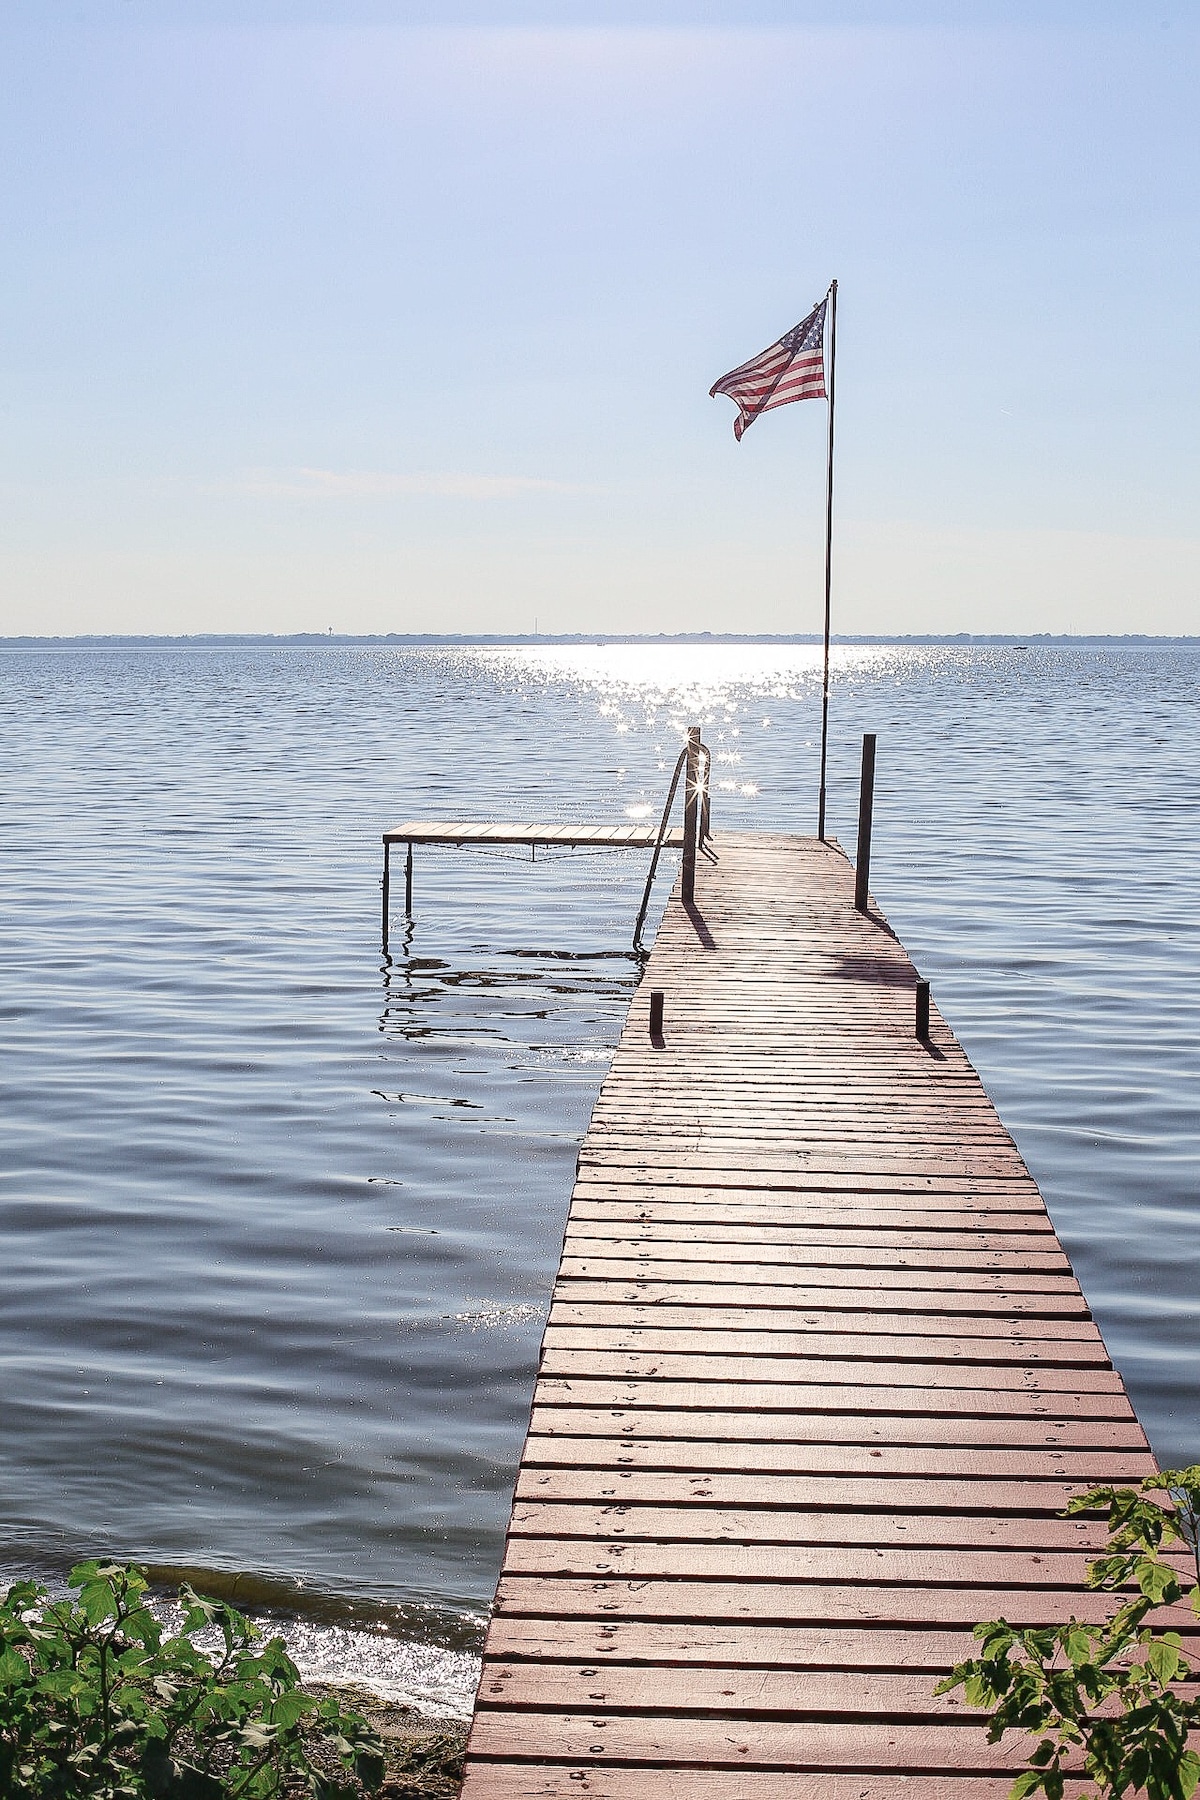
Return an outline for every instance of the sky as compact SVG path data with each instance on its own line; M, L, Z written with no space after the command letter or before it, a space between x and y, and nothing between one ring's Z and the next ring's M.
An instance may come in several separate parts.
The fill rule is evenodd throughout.
M1200 633L1197 13L1177 0L939 3L793 0L513 0L0 0L0 633L819 631L823 603L826 403L809 401L766 414L735 444L732 403L707 393L716 378L776 340L839 280L833 602L835 631Z

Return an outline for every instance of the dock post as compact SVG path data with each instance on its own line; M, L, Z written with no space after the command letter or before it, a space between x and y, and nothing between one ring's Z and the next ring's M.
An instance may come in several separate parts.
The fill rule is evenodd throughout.
M694 904L694 890L699 802L698 786L699 776L700 728L694 725L688 729L682 858L681 896L686 907Z
M413 870L413 847L411 841L407 844L407 852L405 868L405 906L406 914L412 916Z
M663 1035L664 1015L664 990L652 990L650 994L649 1019L649 1034L652 1041L661 1040Z
M868 903L876 743L876 735L872 733L863 735L854 905L859 912L867 912Z
M388 949L390 885L390 844L385 837L383 844L384 854L382 884L382 942L385 955Z
M926 980L917 979L915 993L915 1036L922 1041L928 1041L930 1033L930 983Z

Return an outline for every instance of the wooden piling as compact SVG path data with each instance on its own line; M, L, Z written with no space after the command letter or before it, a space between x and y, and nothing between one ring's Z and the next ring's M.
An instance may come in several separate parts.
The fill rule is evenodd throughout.
M876 743L876 734L863 734L862 745L854 906L860 912L866 913L868 907Z

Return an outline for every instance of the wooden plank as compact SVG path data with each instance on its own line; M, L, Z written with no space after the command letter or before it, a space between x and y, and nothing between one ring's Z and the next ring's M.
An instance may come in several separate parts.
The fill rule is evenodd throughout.
M723 1240L717 1227L710 1226L698 1231L676 1226L634 1236L604 1236L569 1228L563 1249L574 1256L619 1256L646 1263L663 1257L675 1261L719 1262L724 1264L769 1263L778 1267L905 1270L964 1272L974 1270L1070 1275L1070 1265L1061 1250L1030 1251L1026 1249L940 1250L923 1246L907 1250L891 1245L793 1243L767 1240L756 1243L732 1236Z
M1110 1372L1107 1352L1099 1336L1037 1339L1018 1336L1010 1321L999 1322L1008 1329L988 1336L972 1321L972 1335L945 1330L950 1321L926 1321L927 1329L919 1335L899 1335L894 1317L873 1334L869 1329L871 1316L852 1315L854 1330L768 1329L769 1315L754 1327L723 1328L722 1323L706 1328L688 1311L688 1326L658 1326L653 1310L596 1306L555 1309L544 1335L545 1368L552 1354L603 1347L605 1355L674 1353L713 1356L755 1356L874 1365L884 1361L897 1367L912 1363L959 1365L1002 1372L1014 1365L1019 1373L1087 1382L1084 1371ZM636 1312L636 1322L609 1324L595 1314ZM558 1323L564 1316L578 1322Z
M702 1209L697 1216L655 1217L637 1216L632 1208L623 1212L577 1204L571 1207L567 1228L568 1238L611 1241L626 1238L636 1241L661 1240L715 1241L725 1245L737 1243L847 1250L857 1247L911 1252L920 1250L990 1252L1066 1258L1052 1232L1017 1228L1006 1230L966 1230L953 1226L898 1228L882 1223L824 1227L791 1220L733 1217L719 1209Z
M1084 1622L1103 1623L1112 1615L1112 1596L1076 1588L968 1585L942 1586L832 1582L656 1579L643 1577L576 1577L525 1573L502 1575L496 1594L501 1612L543 1620L581 1617L599 1621L610 1618L671 1619L697 1624L712 1620L722 1629L735 1622L789 1626L804 1624L843 1624L951 1628L970 1632L978 1621L1004 1617L1019 1626L1051 1626L1073 1616ZM1178 1606L1156 1615L1156 1624L1181 1631L1196 1625L1189 1608Z
M949 1588L1082 1589L1086 1583L1089 1555L1013 1548L978 1550L969 1548L847 1544L783 1545L764 1542L599 1540L587 1542L570 1538L538 1538L510 1537L502 1566L505 1574L623 1579L627 1581L686 1580L756 1583L846 1584L853 1589L869 1583L934 1591Z
M785 1203L794 1220L802 1203L803 1216L817 1224L825 1210L864 1210L868 1205L881 1210L958 1211L965 1213L1027 1213L1031 1219L1046 1219L1042 1198L1029 1179L984 1180L981 1175L913 1175L896 1168L884 1168L868 1175L848 1175L833 1169L817 1175L736 1183L703 1178L677 1182L670 1169L656 1181L615 1181L580 1168L575 1199L636 1202L640 1207L662 1202L707 1201L710 1205Z
M668 1377L609 1379L542 1375L537 1382L534 1405L540 1408L666 1409L700 1416L719 1411L753 1412L756 1416L836 1414L841 1417L899 1415L909 1419L946 1416L978 1422L998 1418L1031 1418L1041 1420L1134 1421L1134 1413L1122 1388L1099 1393L1008 1388L876 1385L859 1381L831 1383L780 1378L756 1380L747 1372L735 1382L716 1378L673 1380Z
M604 1289L591 1288L584 1300L553 1299L549 1317L551 1326L599 1326L630 1335L643 1332L687 1330L705 1337L712 1333L770 1333L778 1343L787 1335L799 1343L816 1344L843 1333L855 1338L952 1337L965 1343L993 1339L999 1357L1004 1344L1026 1346L1031 1359L1038 1353L1071 1356L1084 1351L1108 1361L1098 1329L1089 1318L1025 1319L996 1314L974 1315L966 1322L962 1317L925 1313L854 1311L837 1308L799 1309L762 1303L771 1297L756 1296L758 1304L724 1306L707 1302L700 1310L690 1305L607 1298ZM876 1353L868 1346L862 1354L885 1354L882 1344Z
M559 1660L603 1667L613 1663L656 1665L664 1670L688 1673L705 1664L800 1673L811 1670L924 1673L933 1687L938 1676L977 1651L978 1642L967 1629L948 1630L937 1627L837 1624L784 1625L767 1622L697 1621L576 1616L540 1618L507 1613L496 1617L489 1633L489 1659L533 1659L545 1666ZM1195 1619L1181 1631L1185 1653L1194 1658L1200 1639Z
M681 1714L706 1713L723 1717L770 1715L815 1718L842 1715L910 1722L965 1721L978 1729L979 1714L967 1705L961 1692L935 1696L936 1681L923 1672L821 1670L800 1677L793 1669L749 1669L740 1665L645 1667L614 1664L529 1662L488 1658L479 1687L479 1705L524 1707L553 1712L657 1712L668 1708Z
M899 1789L895 1773L808 1771L800 1769L762 1770L739 1767L734 1790L727 1770L695 1767L594 1766L595 1758L587 1763L537 1764L471 1759L461 1791L462 1800L690 1800L1007 1800L1016 1770L998 1776L950 1775L906 1773ZM1094 1789L1068 1780L1065 1800L1079 1800Z
M637 1505L622 1498L603 1503L516 1502L509 1529L514 1537L681 1544L695 1542L726 1542L742 1544L984 1548L1059 1550L1098 1555L1108 1546L1108 1530L1103 1520L898 1510L893 1517L883 1512L792 1510L779 1506L752 1509L716 1506L708 1487L687 1506Z
M801 1475L772 1472L698 1472L560 1467L548 1469L526 1465L518 1472L514 1500L514 1529L520 1503L588 1503L599 1506L687 1508L720 1520L726 1508L832 1513L874 1507L886 1513L919 1513L925 1520L941 1513L954 1520L955 1529L966 1530L965 1518L978 1513L989 1523L1009 1515L1052 1520L1056 1528L1069 1522L1060 1518L1071 1499L1092 1485L1085 1479L1072 1482L1051 1478L1006 1479L999 1477L927 1476L922 1478Z
M579 1254L567 1244L560 1265L562 1279L625 1282L646 1276L658 1282L704 1282L731 1275L739 1282L837 1291L862 1287L868 1280L877 1295L913 1286L914 1272L906 1266L861 1268L785 1257L739 1262L723 1256L715 1246L693 1246L691 1256L680 1253L681 1246L665 1245L624 1255L614 1250ZM939 1296L971 1294L1020 1294L1076 1299L1081 1293L1072 1273L1028 1271L1019 1264L1015 1269L919 1269L924 1290Z
M1090 1320L1089 1310L1079 1291L1035 1289L1019 1291L1010 1288L940 1288L933 1292L917 1287L885 1286L881 1281L869 1286L807 1280L801 1285L785 1270L777 1282L768 1280L769 1270L758 1271L763 1279L749 1280L740 1268L737 1281L726 1281L701 1279L687 1266L673 1279L657 1271L654 1277L633 1271L621 1279L593 1263L588 1271L564 1270L555 1286L555 1298L563 1302L590 1302L599 1289L621 1304L671 1305L698 1309L747 1306L761 1309L775 1305L790 1312L850 1311L881 1313L893 1319L897 1314L1040 1320Z
M974 1418L876 1414L871 1408L851 1413L756 1412L735 1410L705 1412L689 1407L676 1410L611 1406L607 1408L534 1404L530 1430L539 1436L574 1435L690 1440L696 1438L732 1443L781 1441L796 1445L806 1442L814 1444L987 1446L1022 1445L1030 1449L1053 1446L1136 1451L1146 1446L1143 1432L1135 1420L1126 1423L1103 1420L1084 1421L978 1416Z
M814 1441L653 1437L611 1434L613 1421L605 1416L598 1431L546 1435L534 1429L526 1442L524 1468L574 1467L614 1472L626 1468L707 1472L736 1471L875 1479L926 1474L943 1478L1068 1479L1093 1485L1104 1482L1131 1483L1155 1472L1156 1464L1145 1445L1124 1450L1103 1446L1016 1443L935 1444L824 1442Z
M746 1306L763 1310L774 1305L790 1312L801 1311L815 1315L822 1311L880 1313L894 1319L897 1314L1042 1320L1090 1320L1089 1310L1079 1292L1036 1289L1017 1291L1011 1287L939 1288L933 1292L913 1286L851 1285L809 1279L800 1284L787 1270L774 1282L766 1278L771 1271L761 1270L762 1279L750 1280L740 1268L737 1281L730 1281L706 1280L687 1267L673 1280L657 1271L653 1276L632 1271L622 1280L592 1264L589 1272L564 1271L555 1287L555 1297L566 1302L590 1302L600 1290L620 1304L670 1305L702 1309Z
M725 1768L732 1772L755 1767L818 1770L877 1768L974 1773L1005 1770L1015 1776L1026 1760L1012 1741L992 1746L978 1724L960 1729L950 1724L921 1725L860 1719L853 1723L799 1720L708 1719L693 1715L670 1717L539 1713L527 1716L483 1707L476 1713L469 1748L473 1757L503 1757L518 1754L536 1738L540 1760L575 1761L610 1759L626 1763L664 1763L674 1768Z
M1006 1395L1055 1396L1054 1407L1068 1398L1111 1396L1118 1402L1117 1410L1104 1416L1128 1417L1131 1413L1120 1376L1110 1369L1081 1369L1074 1365L1044 1368L1003 1365L973 1370L942 1361L865 1358L865 1364L822 1357L756 1355L740 1346L735 1358L726 1351L710 1354L679 1354L649 1347L622 1354L603 1331L596 1331L594 1348L560 1349L551 1341L545 1345L540 1374L569 1382L584 1378L626 1382L635 1380L680 1383L727 1381L732 1377L739 1383L834 1386L840 1395L853 1385L873 1407L877 1396L900 1387L934 1392L960 1387L970 1376L970 1393L990 1392L989 1407L1000 1407ZM958 1399L948 1399L949 1410L963 1410ZM806 1403L814 1404L812 1393L805 1391ZM943 1409L940 1397L935 1410Z
M831 1169L787 1177L767 1171L718 1180L714 1173L688 1173L673 1166L638 1180L611 1176L580 1166L575 1193L578 1199L615 1197L646 1204L673 1195L721 1204L750 1203L769 1196L779 1203L783 1196L802 1196L806 1214L816 1222L853 1222L855 1215L870 1212L977 1214L988 1219L1008 1213L1041 1219L1047 1216L1035 1190L1026 1181L973 1178L961 1175L936 1177L921 1171L891 1167L874 1171L850 1172Z

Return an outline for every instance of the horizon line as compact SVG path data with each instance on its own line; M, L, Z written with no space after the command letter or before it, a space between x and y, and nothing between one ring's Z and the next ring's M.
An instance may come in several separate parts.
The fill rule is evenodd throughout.
M720 644L819 645L824 641L819 633L736 633L732 632L622 633L586 632L552 633L336 633L330 631L279 633L137 633L17 634L0 636L0 651L46 647L228 647L328 647L458 645L498 646ZM1056 645L1200 646L1200 634L1098 633L974 633L833 633L832 645L936 646L943 645L1047 646Z

